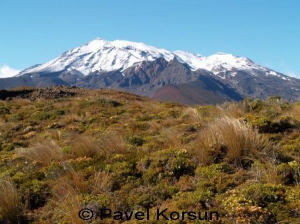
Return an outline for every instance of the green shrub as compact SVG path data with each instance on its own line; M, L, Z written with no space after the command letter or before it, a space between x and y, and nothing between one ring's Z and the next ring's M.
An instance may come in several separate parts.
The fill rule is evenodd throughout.
M284 203L286 200L286 189L285 187L280 185L266 184L253 184L241 190L241 194L245 196L246 199L250 201L255 205L265 208L269 206L273 203L275 203L279 202Z
M2 106L1 108L0 106L0 115L9 114L10 114L10 110L7 108Z
M36 209L45 205L47 198L49 198L50 194L50 189L48 185L45 181L41 181L37 179L33 179L32 181L25 182L25 183L21 185L22 196L22 200L26 203L27 207L32 210Z
M136 136L134 136L129 139L129 143L136 146L142 146L144 144L144 140L140 137Z
M253 203L252 199L246 196L236 189L227 192L226 197L222 201L222 206L225 211L225 216L221 216L221 220L226 224L229 220L234 223L258 223L262 224L277 223L277 219L275 215L266 208L263 208Z
M295 185L293 184L299 185L300 183L300 163L295 161L290 161L292 162L284 163L280 164L278 167L278 173L280 176L284 184L291 185Z
M13 143L9 143L7 144L3 144L2 147L3 151L7 151L5 152L11 151L15 149L15 145Z
M31 117L36 120L41 121L47 120L51 118L51 113L42 111L43 112L37 112L33 114L32 115Z
M142 172L142 177L145 183L152 183L150 184L156 183L164 177L168 177L175 180L179 180L180 177L184 175L194 175L196 165L191 159L190 155L188 154L186 149L175 150L171 148L169 149L163 150L155 152L151 157L147 156L139 161L137 165L138 170Z
M24 115L19 113L14 113L16 114L12 114L9 118L8 116L8 121L12 122L21 121L24 119Z
M265 105L265 103L261 100L255 100L251 102L250 106L251 110L260 111Z
M157 207L162 204L162 203L168 199L172 198L179 190L176 186L171 186L167 184L163 183L161 183L151 187L140 187L132 189L127 197L128 203L132 208L138 207L147 208Z

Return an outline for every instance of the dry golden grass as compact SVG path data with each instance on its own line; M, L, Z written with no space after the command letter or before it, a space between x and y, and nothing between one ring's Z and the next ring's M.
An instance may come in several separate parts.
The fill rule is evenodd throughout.
M200 117L203 123L204 122L210 122L214 120L216 118L220 116L220 114L224 114L224 110L221 108L217 106L207 105L203 106L199 106L195 107L197 110Z
M85 119L83 117L78 115L74 113L73 113L62 117L59 122L65 125L67 125L71 124L75 122L81 122Z
M29 100L23 99L19 99L13 98L12 100L13 104L15 104L21 107L22 108L23 108L29 105L30 107L31 103Z
M82 203L82 199L80 195L72 194L66 194L59 203L57 207L56 206L56 211L58 216L62 217L61 220L65 221L62 223L82 224L86 223L84 220L80 219L78 214L81 209L83 208Z
M65 175L58 179L56 184L53 186L52 193L56 199L60 199L65 196L63 195L72 194L83 194L89 191L89 186L85 179L84 175L82 173L76 172L68 162L62 162L61 165L62 165L64 170L65 170Z
M45 133L45 136L50 138L51 139L55 141L60 141L62 138L62 133L59 129L56 129L52 130L47 131L46 135Z
M23 214L24 208L21 202L21 199L17 191L9 180L1 179L0 180L0 223L20 223L22 214Z
M153 101L149 103L147 109L152 113L156 114L162 111L163 111L163 109L160 103L155 101Z
M200 132L197 138L194 143L194 148L198 154L198 157L201 163L206 164L210 164L224 158L228 159L231 162L241 167L243 161L250 160L261 157L263 150L268 146L268 141L259 134L257 130L252 128L248 125L242 122L237 119L228 117L221 117L216 120L208 125L205 129Z
M159 134L159 133L161 129L161 124L160 124L156 121L153 120L148 122L149 127L147 131L151 136Z
M185 109L184 108L181 116L181 118L187 121L194 122L201 122L202 120L202 118L197 110L197 109L190 107L189 107Z
M29 148L20 148L15 151L20 155L41 163L45 165L50 165L52 161L60 162L66 159L70 159L86 157L90 158L100 153L101 149L100 147L93 138L87 135L74 133L66 133L62 134L59 130L52 130L47 132L46 136L50 138L46 139L40 138ZM68 146L62 149L58 144L59 141Z
M69 111L73 114L78 114L76 115L80 114L80 104L79 102L80 98L73 98L72 101L70 101L64 102L59 104L61 105L58 105L58 108L68 108Z
M92 192L95 194L106 192L110 192L112 188L113 184L113 177L110 173L103 171L98 171L100 172L95 172L93 176L92 183L91 188L92 186Z
M299 120L300 116L300 105L298 104L296 105L294 105L290 110L286 112L286 115L288 115L292 117L298 118Z
M181 139L182 137L182 133L176 129L171 127L172 128L166 128L161 131L161 134L163 142L164 142L162 146L161 145L161 149L164 149L172 147L175 148L180 148L182 145Z
M85 223L78 217L78 213L84 206L84 202L83 195L91 194L97 194L105 192L110 192L112 188L113 184L113 179L112 175L106 172L102 171L96 172L91 176L90 181L87 181L84 175L75 171L67 162L63 162L63 166L67 174L57 180L56 184L52 187L52 196L53 194L52 202L55 208L55 216L60 217L61 220L67 221L67 223Z
M63 167L66 172L66 174L58 179L55 184L52 188L51 193L53 196L51 201L55 207L54 212L54 217L56 217L69 223L83 224L84 222L78 217L78 213L83 207L83 200L81 195L87 192L89 187L86 182L84 176L80 173L76 172L67 162L62 162Z
M265 183L280 184L281 182L281 181L278 175L278 169L276 165L269 162L263 164L261 163L256 162L252 165L251 170L253 171L255 178L255 180L256 182Z
M67 140L66 140L71 147L71 150L67 153L68 155L66 156L70 158L87 157L93 157L98 154L99 154L100 150L100 148L99 146L93 138L89 136L84 134L70 133L66 135Z
M121 154L129 152L126 144L121 134L117 132L111 131L110 131L102 134L99 141L99 146L101 150L101 154L102 153L109 155L114 154Z
M61 220L63 220L67 223L81 224L86 223L81 219L79 218L78 213L83 207L82 198L80 194L73 189L72 188L66 181L61 181L56 187L53 191L54 199L56 199L51 202L53 203L55 208L54 211L54 217L56 217Z
M78 213L84 206L84 201L82 197L84 195L93 194L97 194L111 191L113 184L113 177L111 174L104 171L94 172L88 182L83 174L83 173L76 172L67 162L63 162L62 165L67 174L58 179L56 183L53 187L51 192L53 196L52 198L52 202L54 205L56 213L55 216L60 217L64 217L60 219L67 221L69 223L83 223L78 217Z
M143 109L144 108L143 103L143 102L135 100L135 101L132 102L131 107L136 108Z
M221 105L217 106L217 107L223 111L223 114L225 114L230 117L239 118L245 115L246 111L245 110L242 106L241 104L237 103L226 102Z
M168 117L166 118L161 121L161 125L166 128L173 127L171 126L175 126L180 123L179 119L177 119Z
M63 155L61 149L57 143L53 140L44 139L40 139L29 148L20 148L15 151L20 155L28 158L35 161L43 164L47 166L51 164L52 161L61 161L63 157Z

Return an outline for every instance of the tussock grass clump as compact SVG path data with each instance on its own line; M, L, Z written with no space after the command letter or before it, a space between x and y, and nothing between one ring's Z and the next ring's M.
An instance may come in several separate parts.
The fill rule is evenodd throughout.
M37 142L33 144L30 148L21 148L17 150L16 150L19 155L23 156L47 166L49 166L50 165L52 161L59 161L62 159L63 155L60 147L55 141L46 139L42 139Z
M290 109L286 112L286 114L295 118L300 119L300 104L297 104L295 105Z
M257 161L255 161L252 165L251 169L253 172L255 177L255 181L253 182L266 183L279 184L281 183L280 176L280 171L281 170L277 169L283 166L276 166L276 164L272 163L261 163Z
M122 136L122 135L117 132L113 131L109 131L111 132L106 132L102 134L99 141L101 152L102 153L109 155L114 154L120 154L127 153L129 149L128 149L126 144Z
M9 180L1 179L0 180L0 223L20 223L22 219L22 215L24 210L24 207L21 202L21 198L13 185Z
M217 107L221 109L226 114L230 117L239 118L243 116L244 116L247 111L247 109L242 105L244 104L238 103L226 102L218 106Z
M55 201L52 201L53 205L54 205L53 218L66 221L66 223L82 224L86 223L81 219L80 219L78 215L78 211L79 211L84 207L82 201L82 196L72 189L70 189L70 185L66 185L66 182L62 182L64 183L60 185L59 186L60 189L56 189L56 191L61 191L56 195L54 195ZM59 196L57 195L61 195L61 197L57 197ZM66 187L66 189L63 188Z
M76 172L68 162L63 162L62 165L66 173L66 174L62 176L58 179L56 184L53 186L52 193L53 197L57 200L61 200L64 196L71 194L75 195L76 194L83 194L87 192L88 190L88 186L85 180L85 178L83 174L79 172Z
M68 223L86 223L78 217L78 212L83 208L88 207L91 209L96 209L100 208L102 203L106 203L104 194L111 192L113 185L113 177L110 173L103 171L94 172L88 180L84 173L75 171L66 161L63 165L66 172L66 174L58 179L56 183L53 187L51 192L53 196L52 199L52 203L55 207L54 216L58 218L62 219Z
M254 129L247 124L242 122L237 119L224 116L218 119L213 122L209 123L207 127L203 131L199 133L198 137L195 143L195 148L197 152L201 163L206 164L210 164L215 162L219 162L225 159L234 164L240 166L245 166L247 162L252 161L254 159L260 159L264 149L268 146L268 142L263 136L258 133L258 130Z
M180 148L182 145L181 139L182 137L182 133L178 130L172 127L168 128L166 128L161 131L161 135L163 140L164 140L162 147L162 149L165 148L169 148L171 147L176 148Z
M83 120L83 118L82 117L78 115L73 112L74 113L63 116L60 120L61 123L65 125L67 125L71 124L75 122L82 122Z
M71 146L71 148L67 153L71 158L86 157L93 157L100 153L100 148L99 146L93 138L87 135L81 134L70 134L69 138L68 140Z
M109 173L104 171L97 171L99 172L95 172L93 176L92 183L91 188L92 186L92 192L95 194L97 194L105 192L109 192L112 190L113 184L113 178L112 174Z
M202 121L202 118L198 112L196 108L189 107L185 109L183 109L183 112L181 116L182 119L187 120L193 122L198 122Z
M62 165L66 173L66 174L57 179L57 180L51 191L52 197L51 203L52 203L54 207L53 214L54 218L66 221L66 223L70 223L81 224L86 223L78 217L78 212L84 207L82 195L88 192L88 186L83 174L75 171L68 162L63 162Z

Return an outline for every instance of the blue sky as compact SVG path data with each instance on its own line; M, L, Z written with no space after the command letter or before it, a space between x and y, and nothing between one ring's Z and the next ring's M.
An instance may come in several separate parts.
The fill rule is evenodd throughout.
M6 64L13 68L21 70L38 63L44 63L75 47L80 46L98 37L108 40L120 39L141 42L172 51L177 50L183 50L207 56L219 52L230 53L239 56L245 56L257 63L288 75L297 75L300 79L300 0L197 0L154 0L150 1L134 0L43 0L31 0L27 1L11 0L0 0L0 65Z

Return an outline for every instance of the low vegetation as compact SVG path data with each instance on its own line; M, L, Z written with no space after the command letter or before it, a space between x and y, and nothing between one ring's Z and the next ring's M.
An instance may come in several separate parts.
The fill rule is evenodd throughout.
M186 218L172 221L174 223L299 223L300 212L300 104L287 102L277 97L272 97L265 101L247 99L237 103L232 102L214 106L210 105L189 107L173 103L161 103L128 93L106 90L76 90L76 94L51 98L13 97L0 102L0 223L14 224L19 223L61 223L115 223L112 216L100 221L99 215L102 208L127 213L148 210L153 219L141 221L134 219L127 221L126 214L122 216L124 223L167 223L167 220L155 220L155 211L168 208L166 215L173 211L180 213L188 211L203 212L218 212L218 216L211 220L197 221ZM78 214L83 207L93 211L94 217L88 221L81 219Z

